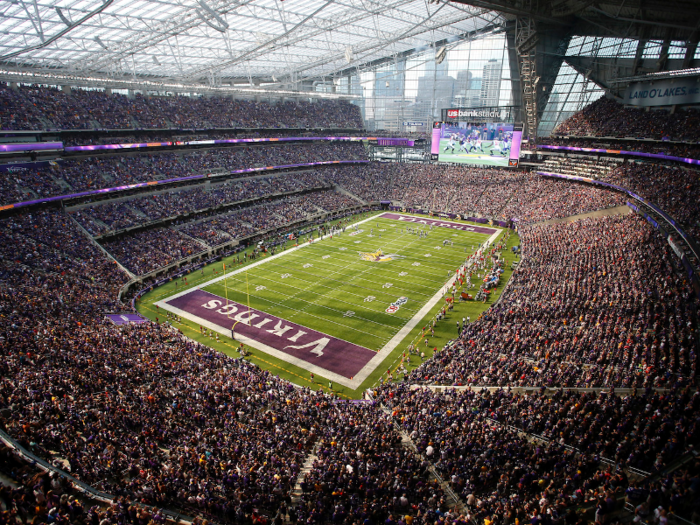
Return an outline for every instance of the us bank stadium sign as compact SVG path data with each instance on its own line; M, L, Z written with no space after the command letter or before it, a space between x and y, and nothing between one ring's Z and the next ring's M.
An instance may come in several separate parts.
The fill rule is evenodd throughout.
M442 110L443 121L448 122L452 121L465 122L512 122L514 113L512 106L500 106L497 107L461 108L451 108Z
M700 77L696 76L649 82L642 82L630 84L625 93L624 104L642 107L677 105L696 104L700 103Z

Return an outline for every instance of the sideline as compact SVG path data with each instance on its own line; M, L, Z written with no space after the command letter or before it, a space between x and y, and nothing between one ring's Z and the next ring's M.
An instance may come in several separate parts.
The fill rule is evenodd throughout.
M278 351L262 343L238 334L236 339L247 345L269 354L281 360L333 381L352 390L357 390L362 384L383 362L432 309L442 298L444 294L444 286L452 287L458 276L452 275L438 290L378 352L367 363L352 379L341 376L326 369ZM211 329L223 335L230 337L230 330L205 320L199 317L169 305L166 301L180 297L189 293L196 289L205 287L305 247L320 242L318 240L313 243L309 242L302 244L208 281L200 285L170 296L155 303L159 307L172 312L191 321ZM491 227L496 231L487 239L488 244L492 245L504 229ZM379 218L382 213L352 224L359 225ZM332 236L327 233L321 240Z
M358 386L364 381L401 342L419 323L442 298L444 294L442 286L436 293L394 336L365 366L358 374L355 380L360 380ZM487 241L489 246L493 244L503 230L499 228ZM445 284L444 286L452 287L457 279L457 275L453 275Z

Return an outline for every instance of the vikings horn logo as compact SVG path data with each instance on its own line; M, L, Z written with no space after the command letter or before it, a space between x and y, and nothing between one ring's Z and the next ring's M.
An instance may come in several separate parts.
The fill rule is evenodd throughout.
M380 249L374 252L358 252L361 259L372 262L386 262L406 258L398 254L383 254L382 250Z

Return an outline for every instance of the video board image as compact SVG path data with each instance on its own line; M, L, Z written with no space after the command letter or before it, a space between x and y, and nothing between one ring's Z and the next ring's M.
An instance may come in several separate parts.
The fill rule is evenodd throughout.
M513 123L440 123L438 136L436 127L433 131L433 144L432 152L437 153L439 162L459 163L491 166L516 166L520 151L521 131L514 131ZM439 138L439 143L434 142ZM515 164L510 160L515 159Z

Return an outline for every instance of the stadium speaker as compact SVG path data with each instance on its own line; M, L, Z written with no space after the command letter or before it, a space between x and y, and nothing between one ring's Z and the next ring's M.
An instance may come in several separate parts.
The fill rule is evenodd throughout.
M435 61L437 65L441 64L444 60L446 57L447 50L445 46L444 46L438 50L435 56Z

